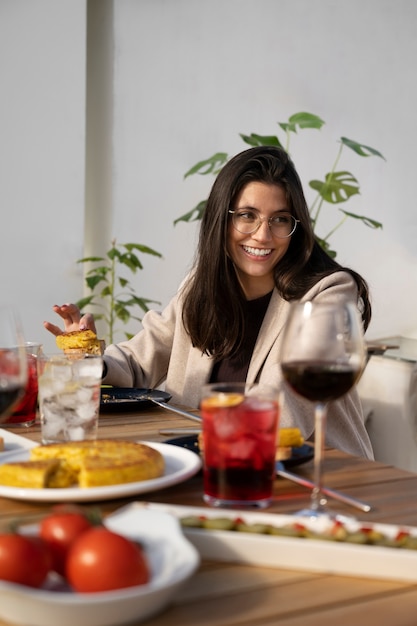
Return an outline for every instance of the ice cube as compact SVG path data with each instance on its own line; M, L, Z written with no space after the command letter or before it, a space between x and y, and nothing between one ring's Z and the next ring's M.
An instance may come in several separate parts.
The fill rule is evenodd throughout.
M220 440L225 440L234 439L241 431L241 425L239 417L235 410L224 408L218 410L213 418L213 423L215 434Z
M85 439L85 432L83 427L79 426L77 427L68 427L66 430L66 438L70 441L80 441L84 439Z
M238 440L234 442L229 444L227 456L231 459L235 460L248 461L254 456L256 449L257 442L253 437L247 436L241 436Z

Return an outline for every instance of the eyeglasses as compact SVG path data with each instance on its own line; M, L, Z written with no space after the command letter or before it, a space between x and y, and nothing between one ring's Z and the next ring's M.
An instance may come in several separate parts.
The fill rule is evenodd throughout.
M250 234L257 231L263 221L267 222L272 234L278 238L287 238L293 234L299 222L294 216L288 213L280 213L268 218L261 218L258 213L252 210L244 209L229 210L229 213L232 214L232 223L234 228L242 234Z

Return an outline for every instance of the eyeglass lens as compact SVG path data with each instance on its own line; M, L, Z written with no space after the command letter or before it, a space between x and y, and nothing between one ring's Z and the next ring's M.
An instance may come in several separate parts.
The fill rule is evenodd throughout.
M265 219L261 219L259 215L252 211L240 211L236 210L231 212L233 225L237 230L243 234L249 234L255 232L260 226ZM277 237L284 238L288 237L294 232L297 225L297 220L290 214L277 214L277 215L270 217L267 221L272 234Z

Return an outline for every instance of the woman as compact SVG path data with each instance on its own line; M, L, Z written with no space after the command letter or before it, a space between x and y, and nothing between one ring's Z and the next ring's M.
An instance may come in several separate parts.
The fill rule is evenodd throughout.
M365 331L370 321L371 310L366 283L356 272L342 267L325 253L315 239L300 180L292 162L284 150L274 147L259 147L246 150L229 161L220 172L211 190L201 224L199 242L194 267L177 294L163 312L150 311L143 317L143 328L133 339L106 348L104 383L128 387L158 387L164 383L174 402L197 408L201 386L208 381L255 381L276 384L281 381L280 358L282 334L291 301L300 299L325 302L349 298L359 303ZM372 449L364 424L357 391L353 390L329 407L326 443L348 452L372 458ZM315 435L312 405L287 391L281 417L281 426L298 426L307 440ZM91 315L82 316L73 304L53 308L64 319L66 331L95 326ZM56 335L63 331L56 326L45 321L45 327Z

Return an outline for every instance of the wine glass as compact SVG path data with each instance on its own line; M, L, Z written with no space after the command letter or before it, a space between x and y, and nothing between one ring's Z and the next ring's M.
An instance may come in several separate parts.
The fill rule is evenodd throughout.
M23 335L19 321L12 309L6 306L0 306L0 422L5 421L23 395L27 379L27 361L26 352Z
M350 390L359 379L366 362L366 353L362 325L356 305L352 302L330 303L318 303L308 301L291 304L290 312L284 333L281 365L284 381L298 394L314 403L315 430L314 439L314 478L315 486L312 491L310 509L300 511L301 514L313 517L328 513L326 506L327 500L322 491L323 483L323 474L322 467L324 452L327 408L330 401L340 398Z

